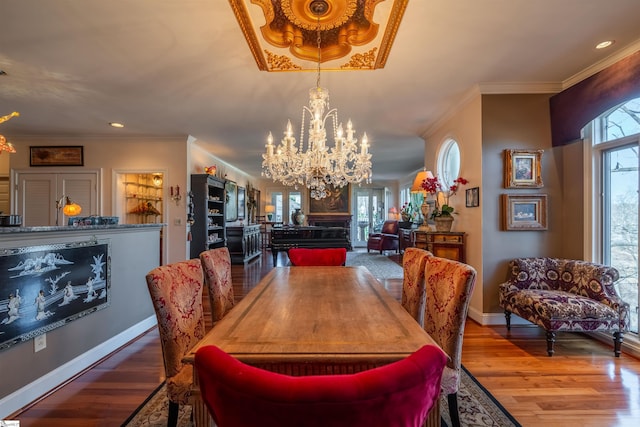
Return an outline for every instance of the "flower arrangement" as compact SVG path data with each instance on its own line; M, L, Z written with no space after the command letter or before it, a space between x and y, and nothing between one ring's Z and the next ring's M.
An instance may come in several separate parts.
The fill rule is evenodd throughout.
M409 202L405 202L402 207L400 211L400 214L403 221L411 221L413 216L414 210L411 203Z
M461 186L469 183L469 181L462 177L459 177L454 180L452 185L445 190L444 186L437 177L425 179L422 184L422 188L428 193L435 196L435 207L430 216L431 219L435 219L436 217L451 216L454 211L453 207L449 205L449 201L450 197L455 195ZM441 198L443 203L440 205Z

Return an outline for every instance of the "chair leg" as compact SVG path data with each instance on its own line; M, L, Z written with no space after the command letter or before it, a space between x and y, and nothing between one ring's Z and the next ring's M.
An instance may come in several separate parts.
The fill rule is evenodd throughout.
M621 332L614 332L613 336L614 338L614 353L615 357L620 357L621 353L621 345L623 341L623 333Z
M547 331L546 333L547 341L547 352L549 357L553 356L554 350L555 336L556 336L555 332L551 331Z
M167 427L176 427L177 425L179 409L179 404L175 402L169 400L168 417Z
M460 427L459 411L458 406L457 397L457 393L447 394L448 405L449 407L449 412L452 424L452 427Z
M507 330L510 331L511 325L511 312L507 310L505 310L504 313L505 314Z

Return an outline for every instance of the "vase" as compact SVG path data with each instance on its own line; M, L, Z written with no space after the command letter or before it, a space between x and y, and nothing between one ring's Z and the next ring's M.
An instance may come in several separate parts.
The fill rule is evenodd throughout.
M454 219L453 217L449 215L450 216L442 216L436 217L434 218L436 231L440 231L449 232L451 231L452 225Z
M304 213L300 210L302 209L297 208L292 212L291 217L292 221L294 225L302 225L304 221L305 217Z

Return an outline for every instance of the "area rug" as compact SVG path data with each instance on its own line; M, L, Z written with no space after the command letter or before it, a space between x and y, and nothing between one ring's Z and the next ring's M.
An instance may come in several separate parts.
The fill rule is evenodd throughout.
M347 257L345 265L350 266L364 266L371 272L373 276L380 280L389 279L403 278L403 270L401 266L395 262L391 260L385 255L377 253L357 252L353 251L351 252L347 252Z
M484 387L463 367L463 374L461 380L461 388L458 394L458 401L461 425L469 427L522 427ZM168 401L164 384L157 388L141 406L123 423L121 427L167 427ZM193 427L190 417L191 411L190 406L182 406L179 414L178 427ZM441 398L440 405L441 410L442 426L447 427L451 426L446 398Z

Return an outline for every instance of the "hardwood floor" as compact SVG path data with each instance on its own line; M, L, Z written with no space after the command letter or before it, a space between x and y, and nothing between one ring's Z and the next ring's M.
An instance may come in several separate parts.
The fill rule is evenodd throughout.
M626 354L614 359L612 346L603 344L580 334L559 333L553 358L546 356L545 336L538 327L513 327L509 335L504 326L481 326L473 321L468 321L465 333L463 352L463 364L502 404L524 427L532 426L618 426L623 427L640 425L640 361ZM154 328L48 396L10 418L20 420L22 427L40 426L63 427L119 426L163 380L163 367L158 331ZM233 266L232 270L235 296L240 299L274 266L269 251L263 257L247 266ZM393 296L400 299L402 280L385 280L385 286ZM286 261L286 255L279 254L278 265ZM204 296L205 308L209 304Z

